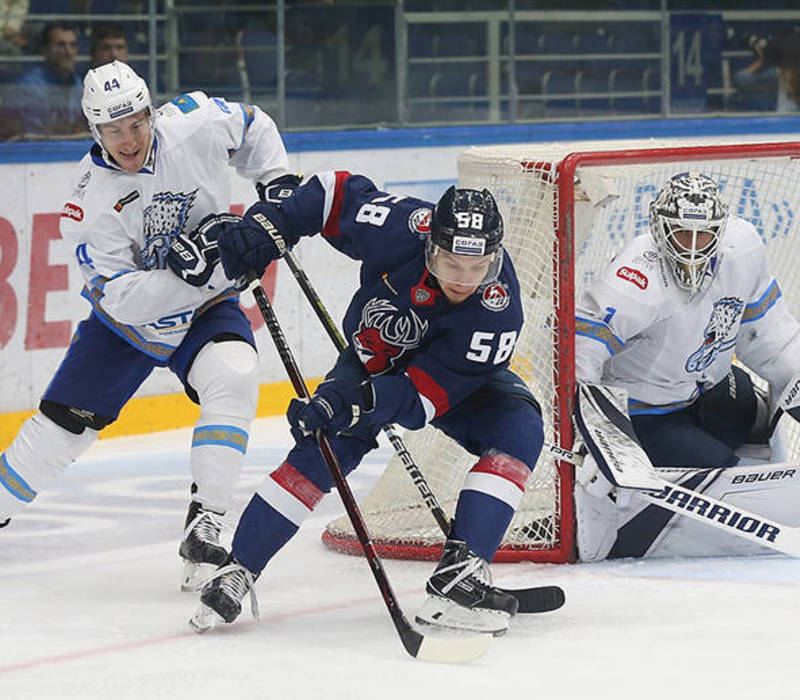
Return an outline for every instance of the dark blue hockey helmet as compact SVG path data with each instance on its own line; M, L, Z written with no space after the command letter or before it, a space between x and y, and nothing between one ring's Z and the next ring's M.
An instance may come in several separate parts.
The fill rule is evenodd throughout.
M447 251L449 261L455 256L475 259L473 267L479 262L485 263L485 273L478 284L488 283L496 279L502 266L503 253L502 242L504 230L502 217L492 194L486 188L481 191L451 186L445 192L434 207L431 219L431 230L426 247L426 264L431 273L441 279L461 284L465 282L455 277L464 277L447 269L441 263L440 251Z

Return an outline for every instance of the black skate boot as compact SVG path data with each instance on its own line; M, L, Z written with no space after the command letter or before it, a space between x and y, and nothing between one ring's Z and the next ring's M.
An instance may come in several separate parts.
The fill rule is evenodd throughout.
M498 636L504 634L508 629L510 618L517 612L518 602L515 597L493 587L488 563L470 550L466 542L449 539L445 544L439 563L425 586L429 597L417 613L416 621L423 624L489 633Z
M188 623L196 632L204 632L222 622L231 624L241 613L241 602L246 594L250 593L251 611L254 618L258 620L258 605L253 586L258 576L234 560L231 556L214 574L212 579L203 587L200 599L201 605Z
M10 518L8 518L0 522L0 528L2 528L6 526L10 523Z
M185 523L184 537L179 548L179 554L185 563L183 578L181 586L182 591L190 591L195 590L200 582L209 575L214 568L223 564L228 557L228 552L219 542L221 528L220 513L205 509L201 504L193 500L190 504Z

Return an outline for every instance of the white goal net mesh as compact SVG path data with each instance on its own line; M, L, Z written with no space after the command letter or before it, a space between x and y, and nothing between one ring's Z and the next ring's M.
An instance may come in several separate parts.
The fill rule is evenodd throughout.
M794 314L800 316L800 259L795 216L800 214L800 162L790 156L800 154L800 144L784 144L775 148L758 145L679 144L694 147L688 151L671 144L651 141L591 144L534 144L521 146L472 148L459 156L459 187L488 188L497 200L504 217L506 236L503 242L519 276L526 318L511 367L526 380L543 408L546 442L571 446L570 410L574 388L574 297L626 241L648 230L648 204L670 176L686 170L697 170L715 177L731 212L752 222L763 238L774 273ZM568 561L573 555L572 472L544 452L527 484L526 492L495 560ZM398 457L394 458L361 506L372 540L383 555L413 558L436 558L444 536ZM403 435L405 443L443 509L452 517L463 478L476 459L440 432L430 427ZM361 551L346 516L329 524L323 538L330 547L350 552ZM566 157L579 149L587 155ZM793 445L794 457L800 458L800 449ZM607 156L590 153L601 149Z

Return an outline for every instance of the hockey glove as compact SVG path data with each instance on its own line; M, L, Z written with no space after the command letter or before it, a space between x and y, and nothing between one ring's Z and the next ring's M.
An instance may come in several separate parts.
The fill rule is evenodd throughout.
M226 230L224 235L218 241L219 253L226 275L229 279L234 280L252 273L260 277L269 263L281 257L286 252L286 244L281 232L286 226L285 218L278 207L272 204L258 202L250 207L239 224Z
M166 256L166 263L172 271L190 285L199 287L207 284L220 258L218 247L218 239L222 232L240 224L242 218L229 214L209 214L191 232L178 234L172 242Z
M258 195L260 201L279 205L283 199L289 198L302 181L302 175L287 174L272 180L266 184L257 181L255 185Z
M290 403L287 414L293 436L298 440L303 436L307 436L320 429L329 434L336 435L354 428L363 417L374 410L375 400L374 391L370 381L366 380L356 383L332 378L320 384L310 402L294 399Z

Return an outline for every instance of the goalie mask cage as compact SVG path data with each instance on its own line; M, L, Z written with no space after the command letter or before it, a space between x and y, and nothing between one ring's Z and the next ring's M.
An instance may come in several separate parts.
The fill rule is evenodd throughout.
M800 208L800 143L730 144L696 143L679 145L651 140L586 144L536 144L502 147L474 147L458 156L459 187L488 188L497 200L505 221L504 246L514 262L521 286L525 319L511 366L529 385L543 408L545 442L572 447L571 413L575 388L574 359L574 316L576 292L602 269L616 251L634 236L648 231L649 203L671 175L691 169L709 174L717 181L731 212L754 223L767 246L772 270L794 315L799 316L800 282L797 278L800 231L795 230L795 215ZM525 493L494 561L566 562L575 560L573 467L543 452L527 484ZM412 559L438 559L443 541L442 533L397 455L393 457L384 473L361 505L373 542L382 556ZM463 478L477 459L430 425L419 431L406 431L403 440L444 510L452 517ZM327 547L357 555L361 548L345 516L329 523L322 537ZM800 450L792 448L788 458L800 457Z

